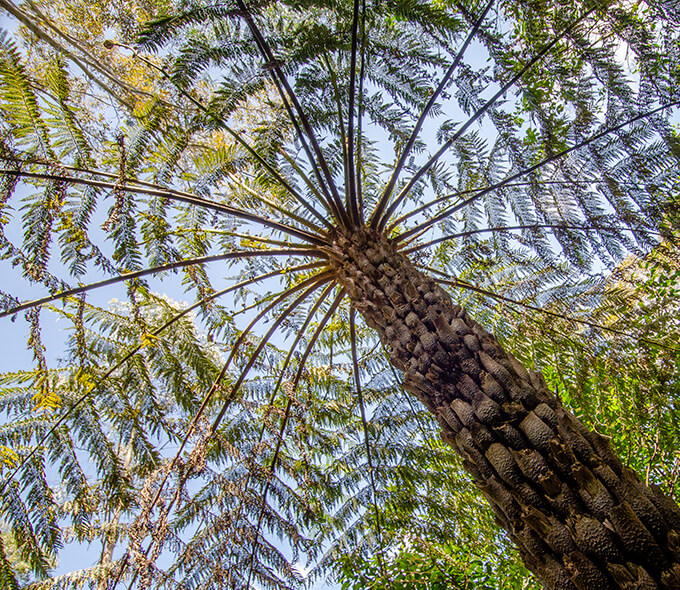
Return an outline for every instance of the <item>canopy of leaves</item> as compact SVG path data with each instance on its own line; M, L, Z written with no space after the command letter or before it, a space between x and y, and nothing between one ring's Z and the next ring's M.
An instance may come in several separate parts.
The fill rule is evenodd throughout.
M361 323L328 270L323 253L332 230L365 223L386 231L530 365L539 367L581 417L610 437L637 470L675 490L677 480L676 347L677 267L673 239L676 229L679 142L671 113L678 103L680 15L674 3L421 1L323 2L38 3L0 4L20 25L17 36L0 36L0 256L4 263L0 300L2 321L25 322L31 366L10 368L0 377L2 500L0 514L9 539L0 546L0 585L17 589L30 569L30 588L201 587L293 588L328 575L361 587L528 587L524 570L470 488L453 453L436 440L436 427L403 391L376 337ZM92 567L56 574L55 563L70 548L93 547ZM189 302L176 305L157 290Z

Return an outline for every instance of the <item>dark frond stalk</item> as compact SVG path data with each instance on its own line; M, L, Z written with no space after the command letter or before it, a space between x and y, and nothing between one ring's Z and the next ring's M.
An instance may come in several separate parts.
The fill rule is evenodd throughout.
M388 233L394 230L402 223L408 219L430 208L455 198L477 193L485 190L490 187L481 187L458 191L441 196L405 213L391 222L385 231ZM544 185L566 186L575 185L583 185L587 186L601 184L606 184L607 180L602 180L594 179L590 181L582 181L572 179L563 181L555 180L551 181L547 180L528 181L502 184L504 188L510 187L531 186L535 184L543 186ZM640 185L627 185L621 184L621 186L636 187ZM458 202L452 204L454 207ZM493 187L497 187L494 183Z
M324 284L333 279L333 272L325 268L323 271L304 280L290 288L286 289L279 293L263 308L259 312L250 322L240 334L233 345L227 361L228 366L239 351L240 347L257 323L277 306L290 296L299 291L306 288L312 292L320 285ZM303 296L299 296L289 307L290 311L286 311L286 318L308 295L306 290ZM255 302L254 306L260 305L261 302ZM278 322L274 325L278 326Z
M227 177L238 186L256 199L272 208L274 210L286 216L311 230L312 232L321 233L321 229L306 219L288 210L262 195L242 182L233 174L227 173Z
M146 343L142 342L127 351L122 358L104 373L101 377L96 380L91 389L78 398L70 409L58 419L48 431L37 443L33 450L14 469L4 481L0 489L1 494L6 485L18 474L26 463L30 460L46 441L71 415L77 408L98 391L103 383L121 367L144 347ZM150 334L153 337L157 337L183 317L199 307L228 293L261 281L281 275L281 271L277 270L245 280L203 298L175 315ZM325 264L317 262L291 268L288 272L302 272L315 269Z
M285 149L281 148L280 152L285 159L295 171L297 175L301 178L310 191L323 206L329 215L334 216L333 211L329 203L314 184L309 177L296 161L294 157L287 153ZM304 205L328 230L333 228L332 223L305 200Z
M180 228L165 232L162 237L171 236L179 236L185 234L208 234L233 237L252 242L282 247L293 248L309 248L307 244L292 243L287 241L274 239L262 236L225 230L207 229L202 229L197 227L189 228ZM153 237L146 240L141 241L137 243L138 246L149 243L156 238Z
M305 291L294 300L275 320L272 325L254 351L250 356L245 368L232 387L232 393L214 420L212 430L216 430L225 414L233 397L247 375L266 343L286 318L317 289L335 278L333 271L326 271L309 278L292 288L276 299L259 314L244 331L238 339L231 352L229 360L234 357L238 348L257 321L258 321L276 305L289 296L305 287Z
M346 187L349 185L349 163L350 151L347 139L343 115L342 95L340 89L336 73L333 67L327 51L322 54L323 61L327 69L333 90L333 97L335 101L338 115L338 126L343 157L344 175ZM349 212L349 204L346 199L346 207ZM346 195L348 194L347 187L346 189Z
M239 133L235 131L224 123L216 119L222 128L226 131L243 147L256 158L256 159L275 180L282 186L303 206L318 218L319 215L315 208L290 185L264 158L241 137ZM321 202L325 205L329 206L333 211L334 205L332 200L328 201L322 198Z
M537 63L565 36L593 12L596 8L591 8L567 27L559 34L555 36L551 42L547 44L516 74L506 83L481 107L470 116L467 120L415 174L402 190L380 219L375 222L375 228L383 229L393 214L406 197L411 189L418 181L463 134L481 116L527 72Z
M247 24L259 48L272 70L277 88L285 104L287 104L286 94L291 101L306 135L311 143L316 159L309 154L310 162L315 170L318 163L330 191L330 203L335 211L339 221L344 227L349 227L349 218L338 193L333 177L308 119L303 109L280 67L268 44L262 35L252 15L242 0L237 0L238 7L242 11ZM293 123L297 129L298 123L290 109L289 114ZM307 152L308 150L303 135L300 131L299 136ZM325 185L319 176L320 185L325 189Z
M280 375L270 396L266 411L272 408L277 394L280 388L297 345L304 335L311 321L318 310L335 286L334 284L330 284L319 296L317 300L309 312L303 324L298 331L295 339L290 347L281 369ZM233 526L238 527L238 523L241 517L243 502L237 507L239 508L234 520L236 524ZM258 443L262 442L266 428L266 424L263 420L258 439ZM243 488L247 489L249 485L252 473L248 472Z
M287 355L281 367L280 373L269 399L267 408L271 408L280 389L296 348L298 343L304 336L308 327L316 313L323 303L337 285L330 283L319 296L307 315L305 320L300 328L297 332L295 339L289 348ZM263 422L259 435L258 442L262 441L266 427ZM247 487L250 475L249 473L244 487Z
M369 474L369 482L371 486L376 530L376 537L381 548L377 553L378 562L383 578L387 576L382 557L383 549L383 534L380 513L378 506L377 491L375 480L374 468L371 453L371 447L368 432L368 428L360 376L360 372L357 351L355 317L355 310L353 306L350 311L350 334L352 361L354 379L360 410Z
M67 171L85 173L94 176L99 176L111 179L119 179L120 173L112 173L92 168L87 168L72 166L59 162L59 163L34 156L35 155L23 153L21 158L10 155L0 155L0 160L11 162L20 165L27 165L29 164L49 167L53 167L58 164L59 169ZM167 187L153 183L136 179L128 178L128 182L132 182L141 186L145 186L152 188L165 190Z
M448 83L469 45L481 26L483 21L491 8L495 0L490 0L455 56L452 63L422 111L410 136L400 156L391 176L371 217L370 226L380 229L385 226L382 217L383 213L389 202L396 183L416 140L424 122L435 103Z
M666 109L674 107L680 104L680 100L675 100L651 110L637 115L621 123L603 130L581 142L545 158L536 164L518 172L495 184L476 192L470 197L446 209L439 214L420 224L400 234L395 238L398 242L408 238L415 233L431 226L460 210L486 194L505 186L515 180L533 172L567 155L588 145L593 142L619 130L635 122L653 115Z
M65 290L58 293L22 304L0 312L0 318L55 301L103 287L157 273L220 261L234 259L244 259L263 256L307 256L311 254L325 256L322 252L304 248L300 249L278 249L231 252L222 254L178 261L141 270L127 273L101 281Z
M152 62L144 58L135 51L134 55L150 67L161 73L175 88L178 92L188 100L197 108L206 115L219 127L225 131L252 156L257 160L270 175L274 179L294 198L314 214L314 210L307 202L281 175L278 171L271 166L267 160L258 153L241 135L222 120L217 118L209 109L178 84L164 69L159 67ZM332 199L330 203L332 206Z
M522 225L486 228L479 229L461 232L445 235L403 250L404 254L411 254L447 241L487 233L491 233L522 230L546 229L569 230L587 232L609 232L618 233L623 231L634 232L635 230L628 227L622 227L598 225L590 225L586 226L580 225L558 224L531 224L527 225ZM644 228L643 231L661 236L660 232Z
M330 294L333 289L338 285L331 283L327 287L319 296L317 300L308 313L307 317L298 331L294 340L290 347L281 369L280 374L270 397L269 406L273 405L274 398L280 388L296 347L300 340L305 336L308 326L320 307ZM260 440L263 432L262 430Z
M240 345L257 321L266 313L296 291L306 286L307 288L291 303L284 309L259 343L233 385L212 425L209 436L214 434L248 374L264 348L280 325L292 312L318 288L332 279L331 273L321 273L306 280L283 294L268 306L248 327L234 345L230 354L202 401L201 405L192 419L178 449L164 475L152 501L146 508L146 513L150 514L160 498L163 488L174 468L198 422L207 408L225 377L229 367L237 352ZM125 565L120 570L116 582L111 590L115 590L116 586L122 575ZM143 554L147 556L150 551L154 542L153 539ZM187 470L183 475L184 480L190 475ZM168 514L171 509L172 503L166 508ZM130 587L134 585L136 574Z
M277 319L275 323L268 332L268 336L262 341L256 350L249 359L248 364L242 373L242 378L232 388L232 393L236 391L260 352L264 346L265 340L268 340L284 319L285 319L315 290L334 279L330 273L320 273L312 278L316 279L307 290L294 301ZM238 347L257 321L266 313L271 310L276 302L273 302L270 306L255 318L242 334L237 341L228 360L231 361ZM305 328L316 311L326 297L333 285L331 284L329 288L324 290L313 307L304 324ZM304 333L301 329L288 355L273 395L275 395L276 391L280 385L282 378L295 346ZM223 407L221 412L216 418L213 424L212 430L215 431L228 407Z
M309 162L315 177L323 194L317 191L315 193L320 202L326 207L335 219L341 219L341 214L337 204L328 188L314 156L305 137L305 133L300 126L298 119L290 105L286 92L282 89L281 78L286 82L281 72L276 69L270 71L270 75L282 100L286 112L294 127L295 131ZM268 45L261 45L255 37L261 51L267 60ZM276 63L268 61L267 63Z
M390 360L403 374L403 388L415 395L438 420L442 437L462 456L464 468L490 503L497 520L515 544L526 566L551 590L564 589L671 588L680 585L680 563L673 548L680 535L680 508L656 486L646 484L616 456L606 439L582 424L548 388L541 373L531 372L500 346L496 339L468 315L432 277L419 271L390 239L367 228L348 236L336 236L330 261L354 305L390 352Z
M429 228L425 228L420 231L409 237L409 239L399 243L399 248L406 250L409 245L416 243L419 238L427 232L429 231Z
M231 215L240 219L257 223L317 245L322 245L326 243L324 239L319 236L310 233L261 216L257 214L195 196L188 193L169 189L157 190L135 186L124 183L110 183L62 175L29 172L16 170L0 169L0 174L30 178L53 180L70 184L76 184L153 196L157 196L202 207Z
M588 327L631 339L656 347L679 353L680 349L646 338L624 331L609 327L602 324L581 319L565 314L549 310L507 297L486 289L471 284L466 281L458 279L451 279L449 275L432 268L418 265L422 269L433 274L439 275L439 278L434 278L438 283L466 290L490 297L504 303L517 306L552 317L583 325Z
M360 0L354 0L352 25L349 94L346 160L348 168L348 179L346 189L346 199L348 211L355 227L358 227L361 223L359 216L359 209L357 201L356 174L354 156L355 151L354 124L355 95L358 43L359 16L360 8Z
M362 185L362 165L363 167L362 152L363 137L362 134L362 125L364 109L364 88L366 61L366 28L365 24L366 16L366 0L362 0L362 8L361 31L362 38L361 42L359 86L357 124L358 132L355 167L356 171L356 199L358 207L358 216L359 220L364 220L364 209Z
M274 475L277 462L283 440L283 436L287 423L292 400L289 400L282 418L274 454L273 455L269 470L269 476L263 489L255 535L253 540L246 588L250 588L250 581L253 571L255 553L257 549L258 540L271 479ZM312 335L300 359L298 369L292 382L292 390L294 392L306 367L306 361L320 335L328 322L334 314L345 296L345 289L342 287Z

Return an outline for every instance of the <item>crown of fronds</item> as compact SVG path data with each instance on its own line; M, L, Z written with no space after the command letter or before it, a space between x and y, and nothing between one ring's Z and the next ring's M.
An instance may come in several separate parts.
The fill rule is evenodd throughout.
M433 526L435 522L455 523L464 510L456 477L443 480L433 465L459 469L415 404L405 397L379 343L356 316L329 264L326 248L335 236L369 226L388 235L399 247L504 335L528 321L545 342L578 326L599 339L630 334L605 311L624 302L600 278L630 254L642 256L672 234L680 148L671 113L678 104L680 14L672 1L644 7L605 1L566 3L397 0L389 2L249 2L163 4L162 14L141 6L144 23L113 9L85 43L54 25L58 18L29 1L15 6L0 1L41 51L25 53L5 32L0 38L0 257L30 289L29 301L2 282L0 314L8 319L25 314L34 367L0 376L0 405L7 418L0 428L1 522L8 529L0 548L0 584L19 589L18 562L26 564L28 588L115 587L220 588L293 588L309 578L343 570L341 554L388 571L391 546L455 538L468 544L472 525ZM102 544L97 565L69 574L52 576L61 547L71 542ZM43 334L55 316L69 329L65 352L59 361L46 347ZM194 300L183 307L153 293L160 277ZM503 543L482 512L486 544ZM104 309L99 290L126 301ZM525 360L542 356L517 342Z

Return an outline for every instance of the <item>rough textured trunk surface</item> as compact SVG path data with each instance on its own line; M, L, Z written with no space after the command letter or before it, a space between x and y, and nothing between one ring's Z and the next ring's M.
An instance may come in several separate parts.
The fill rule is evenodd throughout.
M469 474L492 506L498 522L516 544L525 563L548 589L680 589L680 508L656 486L645 486L634 472L623 465L604 438L586 428L562 406L557 396L548 390L541 374L529 372L499 345L495 338L469 317L434 280L418 271L405 255L398 253L390 241L375 232L363 228L352 236L337 236L331 256L340 280L369 326L375 328L390 351L393 364L404 372L404 387L418 397L436 417L441 427L443 439L457 449Z

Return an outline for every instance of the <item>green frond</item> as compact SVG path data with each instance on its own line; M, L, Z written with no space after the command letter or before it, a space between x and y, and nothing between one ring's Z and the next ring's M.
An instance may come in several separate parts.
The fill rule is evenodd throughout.
M0 34L0 96L3 100L0 107L6 125L10 128L18 146L27 151L49 159L53 157L46 124L41 115L38 98L35 92L18 50L4 30Z
M4 543L4 539L0 537L0 581L7 590L20 590L19 581L13 567L13 565L8 556L5 550Z

